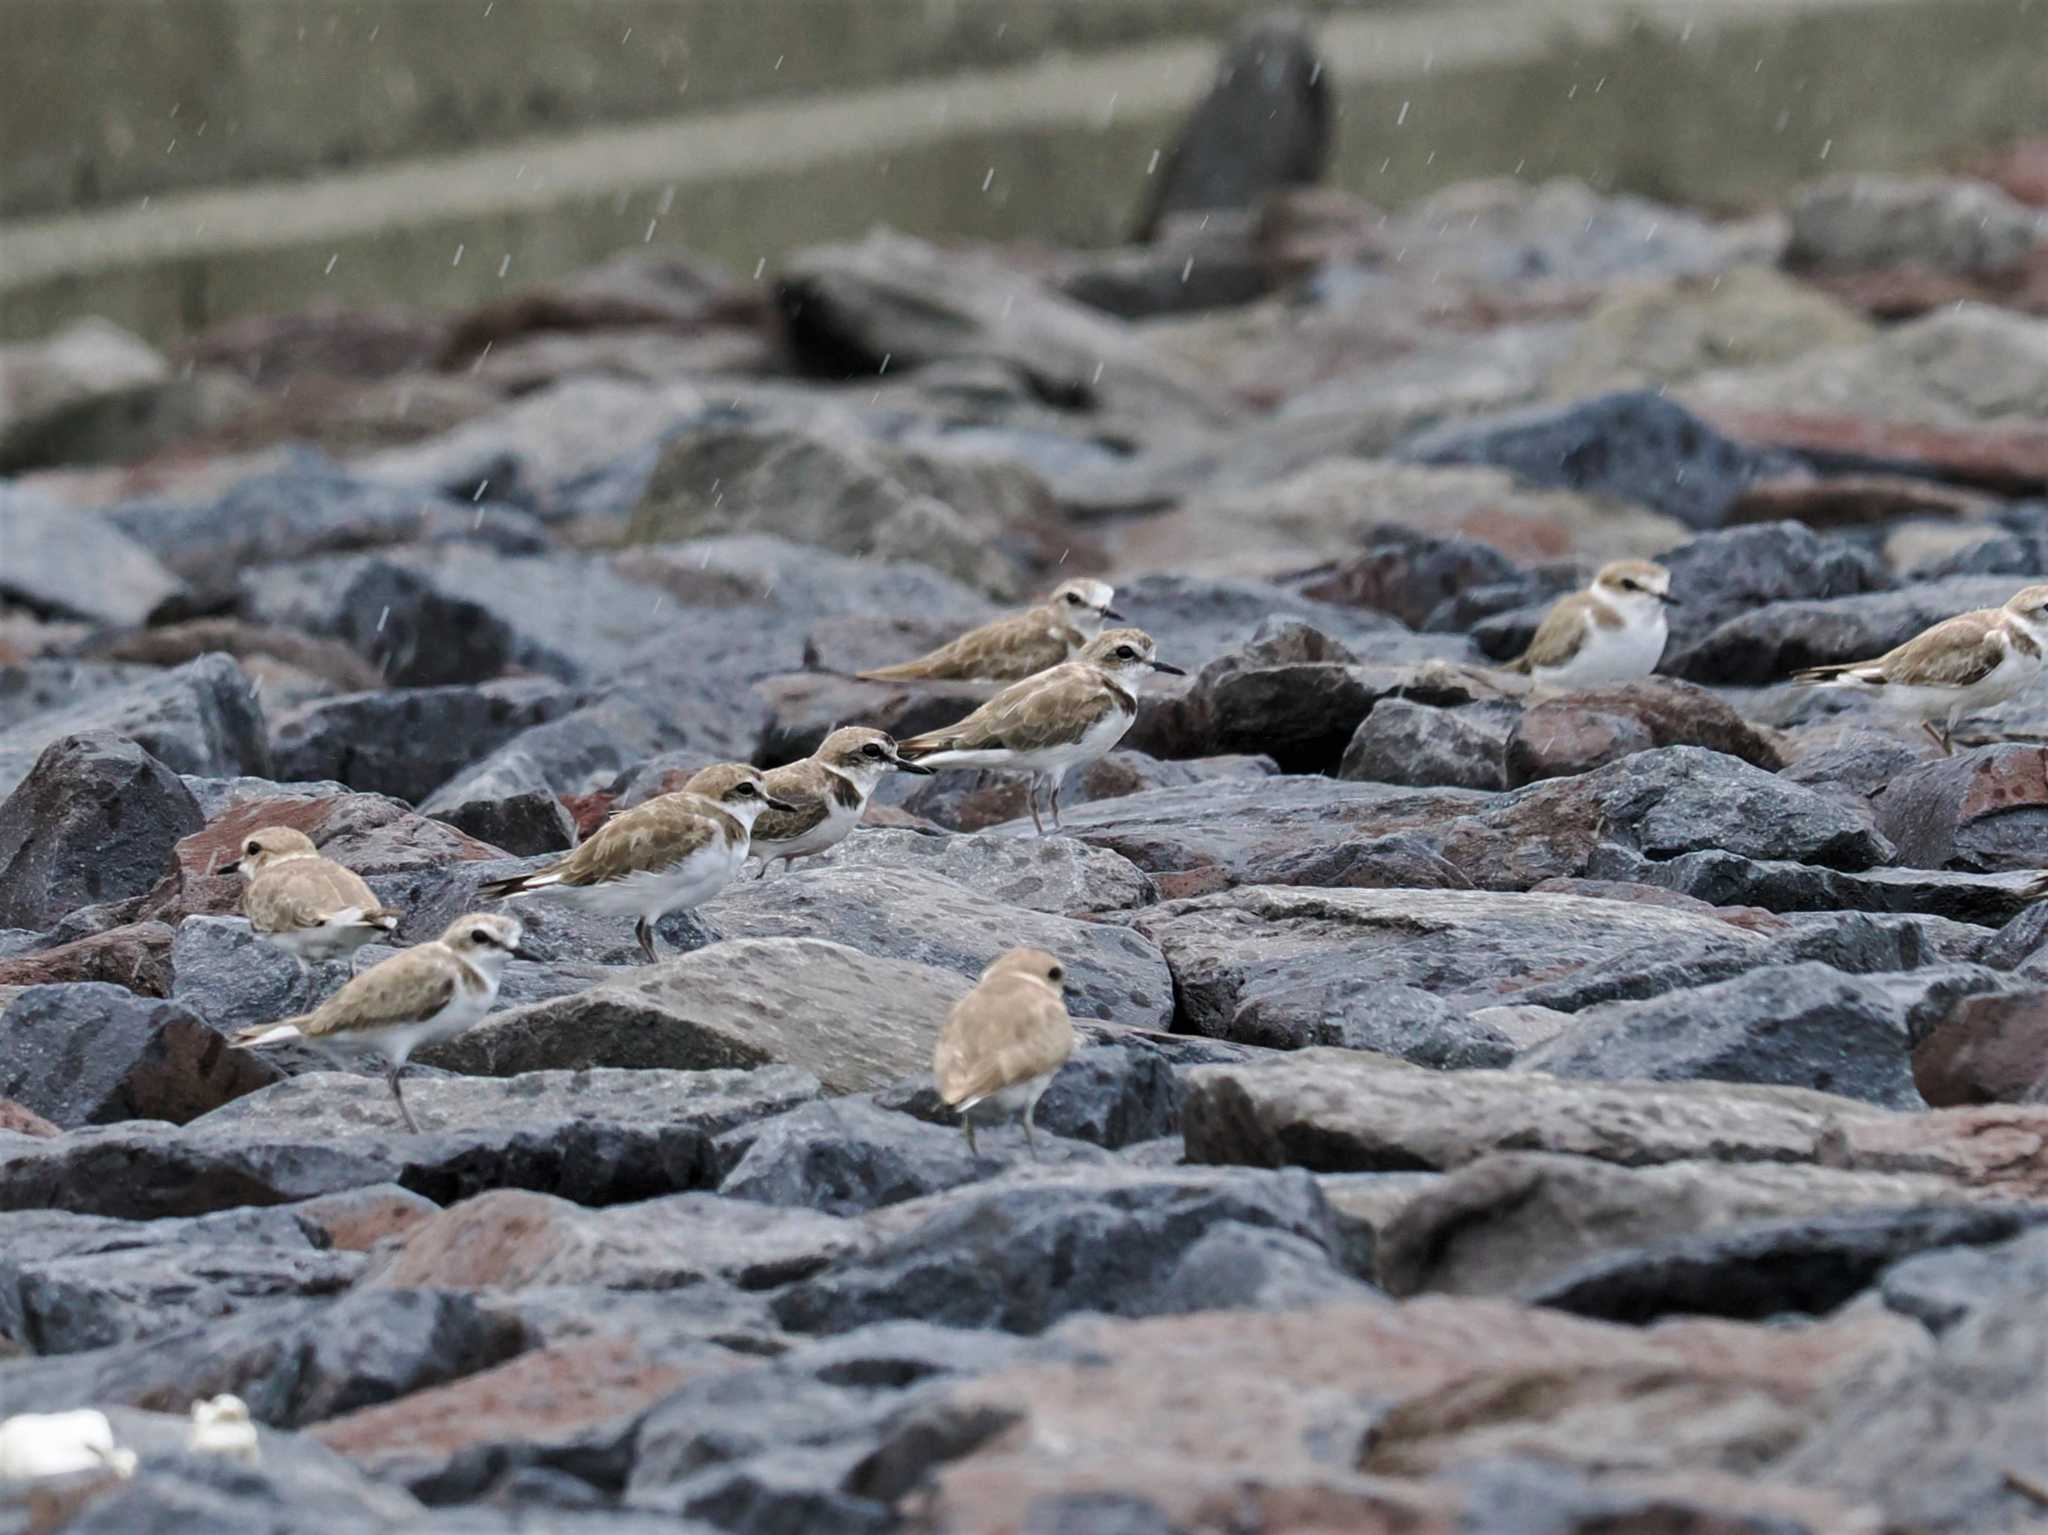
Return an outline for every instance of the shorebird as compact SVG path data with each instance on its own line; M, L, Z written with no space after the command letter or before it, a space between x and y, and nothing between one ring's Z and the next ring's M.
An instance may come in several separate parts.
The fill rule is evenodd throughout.
M398 926L399 914L384 907L366 883L350 869L321 855L306 834L286 826L270 826L253 831L243 841L238 858L220 872L240 872L245 879L241 907L255 933L306 963L353 957L362 946L390 935Z
M1526 651L1506 668L1529 676L1540 685L1563 689L1636 680L1651 674L1660 660L1668 634L1667 607L1681 605L1670 593L1671 576L1667 569L1645 560L1620 560L1603 566L1588 589L1561 598L1547 613Z
M1018 681L1070 659L1101 631L1104 621L1123 618L1111 606L1115 589L1099 580L1073 579L1062 583L1040 604L986 624L913 661L856 674L862 680L886 682L906 681L1004 683Z
M400 1076L411 1053L421 1045L455 1035L487 1016L496 999L505 964L512 957L529 957L520 948L521 924L502 914L470 914L455 920L438 939L401 950L350 980L338 993L310 1013L238 1032L231 1043L256 1049L301 1040L330 1055L382 1054L386 1062L386 1080L408 1131L420 1130L401 1093Z
M612 817L569 855L544 869L487 884L480 893L489 900L542 895L600 915L636 917L635 935L649 964L657 962L653 925L666 913L703 904L731 881L748 857L754 823L766 811L794 813L799 807L766 791L764 775L746 764L726 763L702 770L680 791L659 795Z
M1030 813L1040 836L1046 831L1037 806L1037 785L1047 782L1054 826L1059 827L1059 796L1066 773L1108 754L1136 720L1138 681L1155 672L1184 676L1181 668L1156 660L1154 641L1140 629L1121 628L1106 631L1088 643L1078 658L1004 689L955 725L925 733L898 744L901 757L928 767L983 767L1031 774Z
M1953 730L1961 716L2008 701L2026 689L2041 673L2048 640L2048 583L2022 589L2000 607L1971 611L1937 623L1901 645L1872 660L1808 668L1793 674L1794 682L1851 689L1871 697L1896 716L1917 720L1945 755L1953 755Z
M1020 1111L1027 1146L1037 1160L1031 1122L1037 1103L1076 1045L1075 1031L1063 1001L1064 968L1054 956L1042 950L1018 947L999 956L983 972L977 986L951 1008L934 1049L934 1079L943 1102L960 1112L970 1153L975 1155L975 1117L996 1118Z
M795 807L790 811L767 811L752 827L751 855L760 859L763 877L773 859L782 858L785 872L796 859L825 851L843 840L862 819L872 794L884 776L897 770L929 776L933 769L900 758L894 740L883 731L862 727L844 727L829 734L812 757L766 772L763 783L770 797Z

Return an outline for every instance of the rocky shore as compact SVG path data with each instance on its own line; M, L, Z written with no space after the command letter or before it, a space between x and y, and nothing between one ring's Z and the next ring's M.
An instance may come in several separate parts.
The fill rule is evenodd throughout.
M1790 672L1871 655L2048 575L2048 147L2031 145L1943 178L1837 177L1734 220L1567 183L1462 185L1397 211L1301 186L1231 213L1159 215L1150 243L1110 251L931 245L883 231L748 276L641 253L464 314L336 310L242 322L161 351L94 321L0 353L0 1236L0 1414L100 1407L139 1468L0 1488L0 1529L11 1531L1166 1532L1992 1532L2048 1522L2048 911L2026 888L2048 862L2048 692L1966 720L1953 755ZM1095 575L1188 677L1152 684L1124 747L1068 784L1063 835L1032 837L1022 781L974 771L892 780L841 848L666 921L650 967L626 923L535 905L495 1015L416 1059L407 1135L380 1080L225 1037L313 1005L345 977L255 939L223 867L258 826L294 826L366 879L414 944L625 808L722 759L783 764L851 721L906 735L959 719L977 693L861 681L1075 575ZM1013 1129L967 1146L929 1085L937 1025L993 955L1022 943L1059 955L1084 1041L1039 1108L1039 1162ZM1656 677L1558 696L1503 673L1550 603L1616 556L1656 558L1682 600ZM188 1449L189 1404L235 1393L259 1426L253 1462Z

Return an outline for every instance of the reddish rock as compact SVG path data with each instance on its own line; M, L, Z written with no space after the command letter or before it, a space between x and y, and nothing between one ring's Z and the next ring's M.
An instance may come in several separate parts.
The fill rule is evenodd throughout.
M579 841L589 836L609 818L614 810L618 796L610 791L600 790L585 794L573 794L558 796L574 823Z
M22 986L81 981L105 981L151 997L169 997L173 978L169 958L173 937L172 928L160 922L141 922L108 930L64 945L0 962L0 986Z
M395 1185L385 1184L343 1191L306 1200L294 1206L295 1214L325 1232L333 1249L366 1252L386 1238L405 1236L441 1211L431 1200Z
M0 1098L0 1132L42 1138L55 1137L63 1133L58 1126L13 1100Z
M1939 309L1967 303L1980 303L2029 314L2048 314L2048 245L2042 245L2019 267L1999 274L1975 277L1937 271L1920 265L1895 266L1868 271L1811 275L1811 280L1845 302L1880 320L1907 320Z
M493 1445L535 1445L567 1442L614 1424L623 1432L637 1415L690 1379L750 1363L741 1355L710 1348L685 1356L653 1357L628 1338L608 1335L584 1338L536 1350L476 1374L327 1420L309 1432L329 1448L370 1467L389 1470L409 1462L436 1461Z
M1632 683L1593 688L1541 699L1528 706L1509 732L1504 758L1507 781L1512 788L1542 779L1577 775L1643 750L1671 746L1700 746L1775 772L1784 762L1774 745L1718 696L1703 688L1674 679L1655 677Z
M1927 1102L1938 1107L2035 1101L2048 1085L2048 992L1966 997L1915 1046L1912 1059L1915 1082Z
M322 798L288 796L238 803L177 844L179 868L188 876L205 876L236 859L248 833L266 826L286 826L305 832L326 855L363 873L501 858L507 854L442 822L413 813L401 801L371 794L345 794Z
M1935 758L1896 776L1871 803L1879 830L1895 844L1901 864L1923 868L1951 868L1981 872L2039 869L2048 846L2048 748L2008 744Z
M1530 893L1554 893L1628 902L1693 912L1751 932L1774 933L1789 929L1792 925L1783 917L1762 908L1745 906L1718 906L1682 892L1632 882L1560 877L1546 880L1530 887Z
M1824 1165L1865 1170L1937 1173L1988 1197L2019 1200L2048 1199L2048 1106L1991 1105L1940 1109L1924 1114L1838 1120L1816 1146L1816 1159Z
M389 1268L377 1275L380 1284L408 1287L427 1285L449 1288L519 1288L538 1280L565 1248L573 1248L581 1241L575 1206L549 1196L521 1190L493 1190L438 1213L410 1237Z
M1958 480L2006 493L2024 494L2036 491L2048 477L2048 428L2029 426L1936 426L1818 412L1785 412L1701 402L1696 412L1722 433L1750 445L1779 447L1807 453L1905 465L1930 477Z
M1879 524L1915 517L1952 517L1971 520L1984 516L1997 505L1993 497L1922 479L1884 474L1854 474L1820 477L1801 475L1758 480L1742 491L1727 514L1729 523L1768 523L1791 520L1814 528Z

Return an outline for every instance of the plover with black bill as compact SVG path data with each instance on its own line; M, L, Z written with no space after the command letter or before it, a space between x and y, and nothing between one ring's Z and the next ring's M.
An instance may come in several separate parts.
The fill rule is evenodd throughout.
M357 975L330 999L307 1014L243 1030L231 1039L236 1046L259 1048L300 1041L334 1057L382 1054L386 1063L386 1080L407 1129L418 1134L419 1127L402 1096L399 1078L411 1054L423 1044L454 1036L487 1016L496 1000L506 963L513 957L530 957L521 950L522 924L504 914L480 913L460 917L435 940L404 949Z
M1101 581L1079 578L1063 582L1040 604L986 624L912 661L856 674L864 681L895 682L1007 683L1021 680L1073 658L1100 632L1106 620L1123 618L1111 607L1115 589Z
M774 859L782 858L785 873L796 859L823 852L843 841L863 817L872 794L885 776L897 770L929 776L933 769L900 758L893 738L878 729L845 726L830 733L810 758L768 771L763 780L769 796L794 807L791 811L768 810L752 827L751 856L761 860L763 876Z
M241 907L255 933L305 963L354 957L359 949L396 931L400 914L384 907L362 878L348 868L320 854L312 840L302 832L282 825L253 830L241 843L237 858L219 872L240 872L244 879Z
M1029 800L1032 818L1041 836L1046 830L1037 805L1038 786L1047 783L1054 827L1059 827L1059 795L1066 774L1109 753L1126 734L1136 718L1138 684L1153 672L1184 676L1182 669L1156 659L1153 639L1136 628L1117 628L1099 635L1073 660L1004 689L957 724L922 734L898 744L903 759L930 767L986 768L1031 774Z
M1546 614L1526 651L1506 668L1525 674L1541 687L1565 689L1638 680L1653 673L1661 658L1668 635L1667 607L1680 605L1671 592L1671 575L1664 567L1643 560L1620 560L1603 565L1588 588L1559 599Z
M1970 611L1938 623L1875 659L1809 668L1795 673L1792 681L1855 691L1869 697L1896 717L1917 721L1945 755L1953 755L1953 730L1962 716L2009 701L2032 685L2041 673L2048 640L2048 583L2023 588L2000 607Z
M976 987L952 1006L934 1050L934 1082L944 1103L960 1112L970 1153L977 1154L974 1122L1020 1114L1027 1145L1036 1160L1031 1118L1040 1099L1075 1047L1076 1033L1063 1001L1064 968L1056 957L1040 949L1020 948L1006 952L985 968Z
M695 907L714 897L738 873L750 851L752 827L768 811L793 813L799 807L768 792L762 772L746 764L725 763L701 771L680 791L659 795L612 817L566 857L540 870L487 884L480 891L486 899L544 896L599 915L635 917L635 934L649 964L657 961L654 924L669 912Z

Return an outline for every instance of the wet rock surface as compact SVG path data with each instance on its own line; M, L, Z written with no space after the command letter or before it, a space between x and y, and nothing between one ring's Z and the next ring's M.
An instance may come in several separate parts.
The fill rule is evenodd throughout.
M0 995L0 1410L103 1409L138 1473L0 1489L0 1528L642 1535L1632 1531L1820 1535L2030 1529L2048 1489L2048 1026L2048 691L1961 718L1952 757L1868 698L1789 684L1796 668L1867 658L2048 575L2048 368L2038 179L1831 177L1738 221L1568 181L1467 183L1385 210L1312 179L1359 157L1309 21L1249 18L1188 126L1130 186L1116 249L870 236L770 256L757 282L655 246L457 314L339 309L234 322L164 353L98 323L0 351ZM523 938L488 1017L412 1057L401 1114L377 1062L228 1043L334 996L350 965L302 962L250 928L233 863L263 827L301 831L401 917L367 970L713 761L782 765L847 723L906 733L953 723L987 690L858 681L1085 576L1186 675L1147 678L1118 749L1066 774L1060 834L1034 835L1022 775L982 766L886 779L838 846L664 918L650 966L628 920L522 899ZM1057 955L1077 1035L1030 1121L962 1126L932 1083L938 1027L992 958L1025 943ZM1653 675L1556 688L1507 671L1554 603L1618 557L1660 560L1678 601ZM229 1391L250 1407L253 1462L191 1447L192 1401Z

